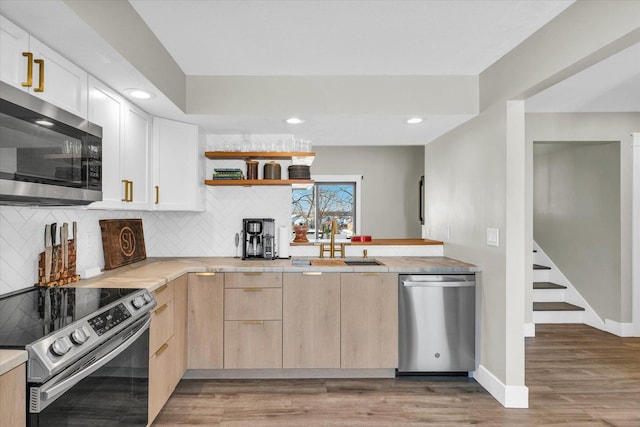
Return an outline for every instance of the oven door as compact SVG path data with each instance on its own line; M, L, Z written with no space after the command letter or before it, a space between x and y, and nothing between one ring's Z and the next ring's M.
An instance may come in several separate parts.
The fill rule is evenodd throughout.
M43 384L38 385L30 384L29 391L28 426L146 426L148 415L148 385L149 331L150 319L148 315L120 333L76 364Z

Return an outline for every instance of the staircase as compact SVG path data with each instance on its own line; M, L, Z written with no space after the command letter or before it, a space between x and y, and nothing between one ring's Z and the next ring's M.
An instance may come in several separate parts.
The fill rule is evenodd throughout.
M533 321L535 324L546 323L584 323L584 308L567 302L567 286L553 282L550 278L559 277L563 277L560 272L554 268L545 264L551 264L545 254L540 253L534 248L534 258L535 262L533 266Z

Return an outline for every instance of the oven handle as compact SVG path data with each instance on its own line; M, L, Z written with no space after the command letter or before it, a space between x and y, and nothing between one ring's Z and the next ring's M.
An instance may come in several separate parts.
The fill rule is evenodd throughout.
M43 385L40 389L42 401L54 400L79 382L112 360L127 349L131 343L137 340L150 326L151 319L147 318L143 325L129 338L112 351L100 359L83 369L59 382L53 381L49 384Z

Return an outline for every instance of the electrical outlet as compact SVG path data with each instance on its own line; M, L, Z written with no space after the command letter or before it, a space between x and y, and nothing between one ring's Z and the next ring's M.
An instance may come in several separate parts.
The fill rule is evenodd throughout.
M487 244L488 246L492 246L499 247L499 229L495 228L487 228Z

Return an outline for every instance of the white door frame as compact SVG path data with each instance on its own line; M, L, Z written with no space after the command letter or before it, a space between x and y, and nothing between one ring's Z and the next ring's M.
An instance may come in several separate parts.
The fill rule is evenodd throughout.
M632 133L633 141L633 146L632 199L632 254L631 258L632 264L632 316L634 336L640 336L640 132Z

